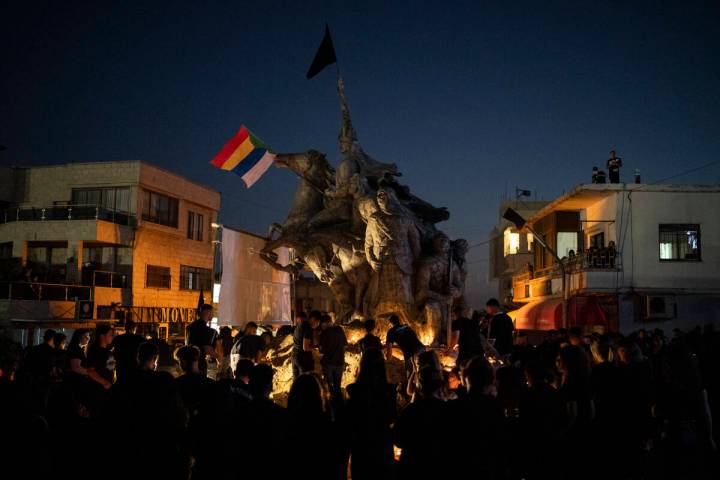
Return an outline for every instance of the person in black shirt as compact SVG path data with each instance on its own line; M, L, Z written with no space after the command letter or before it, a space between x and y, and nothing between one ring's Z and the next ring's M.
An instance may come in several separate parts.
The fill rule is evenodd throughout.
M125 333L114 338L112 345L114 355L117 363L116 370L118 380L121 380L130 373L138 368L138 348L146 340L141 336L136 334L137 326L134 321L128 320L125 324Z
M479 322L463 316L463 310L460 306L453 309L453 314L451 328L453 332L450 343L450 348L458 347L458 357L456 363L460 368L468 361L475 356L483 354L483 348L482 335Z
M198 348L193 345L188 345L180 348L175 352L175 356L180 365L183 374L175 379L180 396L187 411L190 418L193 419L197 415L200 404L209 387L214 382L200 372L199 363L202 356Z
M620 183L620 169L622 166L622 161L616 154L615 150L611 150L611 157L607 161L607 167L609 175L610 182L615 184Z
M264 343L263 338L257 335L258 325L254 322L248 322L245 327L244 333L236 342L232 349L233 354L237 354L239 359L247 359L255 363L259 362L261 356L264 348Z
M342 327L333 324L329 315L324 315L320 324L321 331L319 339L319 349L322 356L320 361L322 368L324 378L328 385L331 394L335 400L342 398L341 387L342 377L345 367L345 348L347 341L345 333Z
M397 344L400 348L403 354L405 366L406 379L409 379L412 374L414 367L412 360L413 356L424 350L424 347L411 327L407 325L401 325L398 315L391 315L389 321L392 326L388 331L386 337L386 358L389 359L392 357L392 350L393 344Z
M493 345L500 355L507 355L512 352L513 342L513 337L514 325L512 319L505 313L501 311L499 301L494 298L490 298L486 304L486 310L492 316L489 328L488 337L495 340Z
M361 353L364 353L368 350L372 348L382 350L382 342L380 338L373 334L376 327L376 323L374 319L369 318L365 320L364 325L365 331L366 329L366 334L358 343Z
M87 353L86 365L89 378L93 381L88 389L88 406L91 417L97 418L104 415L106 406L107 396L106 390L111 388L115 379L115 360L112 352L110 348L114 333L113 327L108 324L101 324L96 327L95 340L88 348Z
M215 365L222 360L222 355L217 352L215 347L217 336L217 332L208 325L212 317L212 305L204 303L200 309L200 317L190 324L187 328L187 332L186 345L191 345L195 346L200 350L201 354L199 362L199 368L201 373L208 375L208 360L212 361Z
M101 385L104 389L108 389L113 385L115 374L115 359L111 347L114 331L110 325L104 324L96 327L94 343L89 346L87 353L87 366L91 378Z
M44 332L42 344L34 346L29 349L26 357L24 363L23 373L35 379L48 379L51 371L55 351L54 344L54 338L56 333L53 329L49 329Z
M297 379L301 373L314 371L314 362L312 354L313 342L313 330L319 325L321 314L317 311L312 311L309 319L302 313L297 315L297 322L293 335L293 350L292 354L293 378Z

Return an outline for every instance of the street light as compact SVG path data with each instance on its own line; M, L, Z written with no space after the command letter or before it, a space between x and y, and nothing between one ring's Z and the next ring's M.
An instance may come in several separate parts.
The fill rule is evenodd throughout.
M503 215L503 218L513 223L518 230L525 228L532 233L534 239L540 243L544 248L548 250L557 262L560 268L562 277L562 289L563 293L562 312L563 326L566 327L566 304L568 299L568 295L566 286L566 275L565 266L555 251L548 245L543 237L536 232L518 212L511 208L507 208Z

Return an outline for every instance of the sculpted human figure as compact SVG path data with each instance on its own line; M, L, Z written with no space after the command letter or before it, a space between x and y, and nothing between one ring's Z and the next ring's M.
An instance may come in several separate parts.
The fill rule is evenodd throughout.
M416 272L415 291L415 298L417 307L424 324L424 330L431 332L434 339L439 341L443 328L448 320L447 315L451 304L462 295L463 286L461 282L461 273L451 261L451 245L447 236L439 231L432 242L433 248L433 254L422 259Z
M370 216L366 229L364 249L367 261L373 271L374 317L389 315L393 313L403 316L406 322L412 321L414 306L412 286L413 263L420 253L420 236L411 216L404 210L398 201L393 190L380 187L377 193L377 203L379 210Z

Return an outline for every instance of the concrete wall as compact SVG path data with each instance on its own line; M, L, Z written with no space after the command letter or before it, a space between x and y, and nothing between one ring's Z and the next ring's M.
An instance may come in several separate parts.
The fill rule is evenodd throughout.
M622 200L618 200L618 209L623 208L625 225L621 228L626 232L619 243L623 258L624 287L645 290L664 290L720 293L720 209L720 192L662 192L636 191L622 204ZM675 261L671 262L659 260L659 224L700 224L701 261Z
M123 186L134 187L139 181L141 161L123 161L121 162L106 162L69 164L35 167L26 169L26 179L22 195L21 206L34 207L41 207L52 206L54 202L70 202L73 188ZM134 188L131 192L131 213L135 213L136 205L133 199L138 194Z

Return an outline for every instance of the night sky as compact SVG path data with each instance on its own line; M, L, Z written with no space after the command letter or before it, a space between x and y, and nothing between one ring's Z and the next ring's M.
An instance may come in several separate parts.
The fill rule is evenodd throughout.
M497 220L498 203L506 192L512 197L516 184L547 200L589 179L592 165L603 166L613 147L626 164L622 175L630 182L633 167L640 169L645 181L653 181L720 159L720 5L717 1L420 2L380 1L336 2L291 1L219 2L41 2L9 0L0 9L2 64L0 79L0 163L22 165L140 159L183 174L222 192L222 223L260 233L269 223L284 220L297 182L289 171L272 169L249 191L236 176L215 170L207 163L243 122L278 152L322 150L335 165L340 157L336 140L340 122L333 67L309 82L304 77L328 21L331 27L356 129L365 150L380 161L397 163L414 194L451 210L451 221L438 225L453 237L463 236L473 244L484 241ZM471 249L470 294L474 300L486 295L486 245ZM673 179L677 183L720 183L720 165Z

